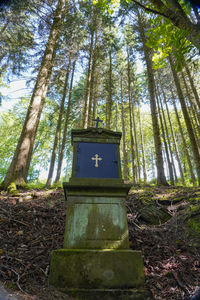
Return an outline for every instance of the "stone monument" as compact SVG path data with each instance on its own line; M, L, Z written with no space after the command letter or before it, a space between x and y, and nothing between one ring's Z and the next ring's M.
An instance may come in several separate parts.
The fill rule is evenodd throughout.
M149 293L142 288L144 284L144 277L142 256L140 251L134 251L129 249L128 227L126 215L125 200L131 186L123 183L121 171L119 144L120 146L121 133L99 128L87 128L89 129L72 130L73 159L72 174L69 182L63 184L67 208L65 233L63 249L55 250L52 253L50 272L50 283L65 292L79 299L122 299L126 300L131 299L149 299Z

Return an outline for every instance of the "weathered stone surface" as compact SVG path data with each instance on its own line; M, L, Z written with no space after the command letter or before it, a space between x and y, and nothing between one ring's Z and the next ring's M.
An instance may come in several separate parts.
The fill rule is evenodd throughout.
M72 249L73 248L78 249L82 248L89 249L109 249L107 248L116 249L129 249L128 229L124 198L112 197L98 197L70 196L68 199L68 205L66 217L66 225L64 243L64 248Z
M72 296L76 299L83 300L134 300L149 300L153 299L150 292L146 290L136 289L123 289L125 290L119 289L70 289L62 289L62 291Z
M98 289L108 288L113 289L118 289L137 288L144 285L144 277L142 256L140 251L124 250L108 250L110 249L102 250L64 249L60 249L52 252L51 266L50 271L50 284L54 285L60 288L75 288Z
M78 179L71 178L68 183L63 183L63 185L65 196L66 201L69 195L70 196L76 195L89 196L105 196L112 197L116 196L121 197L126 197L131 187L131 185L125 184L123 183L122 179L106 179L98 178L100 179L94 178L76 178Z

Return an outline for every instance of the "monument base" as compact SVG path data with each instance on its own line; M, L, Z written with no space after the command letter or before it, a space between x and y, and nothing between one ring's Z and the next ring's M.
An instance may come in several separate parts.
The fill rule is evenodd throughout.
M52 251L52 255L50 271L50 284L51 284L59 288L71 289L75 288L82 289L125 289L136 288L144 286L144 277L142 256L140 251L124 250L116 250L106 249L102 250L84 249L61 249Z

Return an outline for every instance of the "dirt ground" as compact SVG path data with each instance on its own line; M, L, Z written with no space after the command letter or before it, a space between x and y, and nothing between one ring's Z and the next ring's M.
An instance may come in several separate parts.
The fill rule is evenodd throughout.
M146 288L152 292L153 299L186 299L190 299L200 285L200 238L196 231L188 230L186 225L189 217L200 216L198 206L200 202L200 188L150 187L139 187L132 189L127 201L127 214L130 238L130 247L135 250L141 250L143 255L146 281ZM13 196L1 191L0 201L0 279L4 286L19 295L26 300L36 300L73 299L48 285L48 279L51 250L62 248L64 232L66 208L62 189L56 190L37 190L21 191ZM168 221L163 222L158 214L158 221L156 225L144 213L146 208L152 208L152 203L157 211L162 212L169 216ZM149 210L150 217L153 211ZM190 207L196 207L193 211Z

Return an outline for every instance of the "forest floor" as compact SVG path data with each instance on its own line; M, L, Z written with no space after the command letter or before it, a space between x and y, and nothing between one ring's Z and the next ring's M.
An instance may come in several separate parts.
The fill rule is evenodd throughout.
M200 285L200 188L138 186L132 189L127 200L127 214L130 238L130 247L135 250L141 250L143 255L146 286L152 293L153 299L190 299ZM8 290L13 291L14 295L20 295L22 299L30 300L74 299L60 292L48 284L49 265L52 250L62 248L65 223L65 204L63 192L60 188L56 190L37 190L19 191L15 196L1 191L0 200L0 280Z

